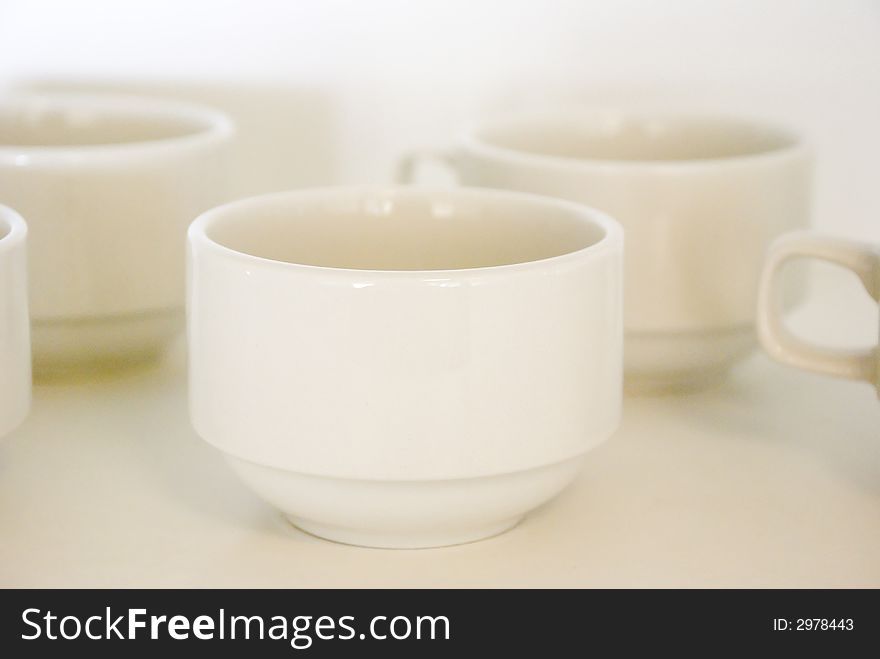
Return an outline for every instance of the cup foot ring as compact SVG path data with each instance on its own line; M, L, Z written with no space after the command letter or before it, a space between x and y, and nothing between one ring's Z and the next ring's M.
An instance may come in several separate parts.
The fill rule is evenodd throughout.
M296 517L285 516L286 520L296 528L313 536L341 544L384 549L423 549L466 544L490 538L502 534L515 527L523 518L519 517L481 526L439 530L430 528L420 531L411 530L407 531L361 529L347 528L327 525Z

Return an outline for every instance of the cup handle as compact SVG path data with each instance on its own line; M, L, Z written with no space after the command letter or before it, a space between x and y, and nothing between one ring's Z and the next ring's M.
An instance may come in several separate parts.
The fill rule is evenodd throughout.
M423 163L433 161L443 164L458 180L458 175L453 150L439 148L437 149L422 149L413 151L406 154L398 161L395 173L395 181L399 184L412 184L417 182L419 169Z
M801 257L810 257L837 264L853 271L861 280L868 293L876 300L880 301L880 249L856 242L804 232L787 234L776 240L770 247L759 286L758 307L758 332L762 346L776 361L822 374L869 382L877 386L880 394L880 373L878 367L880 347L861 350L830 349L814 345L797 337L785 327L774 279L777 273L788 260Z

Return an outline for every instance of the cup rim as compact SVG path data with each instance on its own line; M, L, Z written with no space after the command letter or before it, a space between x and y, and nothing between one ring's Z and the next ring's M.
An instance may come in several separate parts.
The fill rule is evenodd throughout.
M618 222L603 212L589 206L551 197L489 188L386 185L364 185L360 186L335 186L271 193L233 201L204 212L188 228L188 239L191 244L201 246L220 256L239 261L244 264L258 265L283 271L327 275L337 275L350 278L378 277L436 282L440 279L473 279L564 266L587 259L596 258L613 251L622 252L623 230ZM549 257L512 263L464 268L406 270L400 269L361 269L307 264L276 260L239 251L216 241L207 234L213 224L232 213L240 213L279 203L292 204L314 198L359 195L409 195L427 197L472 197L523 202L576 214L584 222L600 228L604 234L594 242L584 247Z
M35 104L47 107L79 107L96 109L109 113L117 112L146 118L156 118L189 120L197 124L195 128L182 134L143 140L132 140L107 143L15 145L0 142L0 164L25 165L35 162L46 162L80 164L85 161L95 161L160 154L172 150L204 146L224 142L235 134L234 122L225 114L213 108L193 103L158 98L147 95L94 92L60 92L14 91L0 95L0 107L24 107Z
M740 115L717 113L697 113L666 111L634 111L603 107L578 108L574 107L563 107L558 109L522 112L471 124L458 134L458 148L492 159L517 162L521 164L541 165L567 169L638 170L680 171L746 165L809 153L809 146L801 133L771 120ZM778 135L785 143L779 146L747 153L695 158L669 159L637 159L563 156L524 150L493 143L480 135L488 129L541 121L572 121L586 119L590 121L663 121L677 124L710 123L725 127L749 127Z
M6 234L0 234L0 253L14 249L24 243L27 233L27 226L21 215L11 207L0 204L0 230L6 228Z

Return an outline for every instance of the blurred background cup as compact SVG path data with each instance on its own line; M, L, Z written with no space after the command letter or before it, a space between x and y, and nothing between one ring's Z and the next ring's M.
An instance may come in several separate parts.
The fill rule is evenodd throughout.
M253 81L186 79L163 79L60 77L19 81L11 88L25 92L105 93L146 96L198 104L220 110L232 120L236 129L230 145L228 186L229 200L289 189L332 185L338 176L337 146L340 130L335 104L326 91L315 85L284 82L264 83Z
M799 338L786 327L782 311L782 298L778 279L784 265L797 259L816 259L838 265L850 270L858 276L869 295L880 303L880 246L808 232L796 232L777 239L769 250L760 285L758 324L760 340L767 353L779 362L817 373L855 380L863 380L875 386L880 396L880 348L876 344L870 348L854 349L828 348L813 344Z
M186 226L201 212L227 199L225 161L233 124L221 113L197 106L129 96L57 94L10 95L0 100L0 202L9 203L26 216L30 224L29 277L34 367L37 376L140 361L157 355L163 345L183 328L184 240Z
M462 184L546 194L585 203L609 213L623 225L627 239L624 282L625 376L628 390L661 391L698 386L717 377L752 350L756 343L754 327L757 284L765 249L776 236L809 223L810 161L802 140L792 131L760 122L710 115L617 112L580 108L567 108L524 113L485 123L463 134L452 149L414 153L400 162L399 179L411 183L423 160L438 159L453 169Z
M23 421L29 410L31 398L31 369L27 291L26 250L27 227L21 216L10 208L0 205L0 438L14 429Z
M207 212L189 230L188 324L191 417L198 435L224 453L241 478L296 525L316 535L351 544L387 547L418 547L457 544L501 533L573 480L586 453L613 433L619 422L621 399L621 281L622 233L616 223L593 209L563 201L494 190L361 187L283 193L238 201Z

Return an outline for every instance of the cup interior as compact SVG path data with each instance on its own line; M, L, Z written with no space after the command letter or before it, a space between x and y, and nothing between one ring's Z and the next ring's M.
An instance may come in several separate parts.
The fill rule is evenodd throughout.
M114 100L40 96L0 103L0 147L74 147L112 145L147 142L179 138L200 133L210 126L208 121L191 113L174 111L157 107L148 100L142 101L140 109L136 104Z
M607 161L672 161L709 160L759 155L789 148L797 144L797 138L786 131L769 125L732 119L665 116L631 116L572 113L573 114L523 117L499 124L485 127L472 134L478 142L505 150L558 158Z
M204 231L209 239L236 252L285 263L343 269L397 271L457 270L519 264L565 255L598 244L606 234L603 224L591 218L595 211L567 203L515 194L458 190L429 193L413 189L389 189L385 190L285 194L247 200L213 211Z

